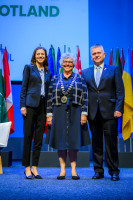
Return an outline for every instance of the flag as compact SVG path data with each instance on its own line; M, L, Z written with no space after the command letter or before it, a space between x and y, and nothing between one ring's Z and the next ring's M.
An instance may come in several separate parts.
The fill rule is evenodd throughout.
M113 50L114 49L111 49L110 56L109 65L115 65L114 61Z
M121 66L120 57L119 48L117 46L116 53L116 66L118 66L121 72L122 75L122 70Z
M78 47L77 60L76 61L75 72L77 72L80 76L82 71L81 68L81 64L80 55L80 51Z
M59 74L63 71L59 61L60 61L61 56L61 52L59 47L58 46L57 57L57 68L56 66L57 70L57 74Z
M125 61L123 49L122 50L120 60L122 72L123 74L124 64L125 66Z
M46 120L45 127L44 133L47 134L48 125Z
M56 73L55 57L55 52L53 47L52 44L49 50L48 59L48 67L50 70L52 74L53 77ZM46 120L45 126L45 130L44 131L46 135L47 133L48 125Z
M124 140L128 139L131 135L131 134L133 131L133 92L131 76L132 70L132 68L131 53L130 49L128 49L128 53L124 68L123 73L123 79L125 91L124 109L123 119L122 128L122 135Z
M120 57L119 49L117 46L116 53L116 66L118 66L121 72L122 75L122 70L121 66ZM119 118L118 119L118 133L122 133L122 117L121 117Z
M52 55L54 68L54 76L56 73L56 69L55 56L55 51L53 45L51 45L52 51Z
M5 86L4 81L3 68L2 55L1 49L0 51L0 92L3 96L4 98L5 96Z
M6 106L8 118L8 120L12 122L10 130L10 133L13 133L14 131L14 110L13 106L12 93L11 89L10 74L8 60L6 47L4 51L3 62L3 70L4 74L5 90Z
M133 48L131 51L131 55L132 65L131 74L132 86L132 90L133 88Z
M4 82L4 78L2 74L2 67L3 69L2 60L2 54L0 49L0 123L8 122L8 118L6 108L5 97L4 99L5 95L5 91Z
M68 52L71 53L71 50L69 46L68 48Z
M132 65L132 69L133 67L133 49L131 49L131 55Z
M48 67L50 70L52 74L53 77L55 75L54 66L53 58L52 53L52 48L49 49L48 60Z

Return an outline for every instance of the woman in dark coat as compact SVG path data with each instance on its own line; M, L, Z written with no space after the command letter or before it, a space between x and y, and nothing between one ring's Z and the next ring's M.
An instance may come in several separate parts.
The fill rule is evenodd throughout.
M47 53L45 49L42 47L37 47L34 51L31 60L31 65L27 65L24 67L23 76L23 80L20 97L20 106L21 112L23 116L23 127L24 137L23 154L22 165L25 166L25 172L24 172L27 179L32 179L34 176L37 180L42 178L38 173L37 169L40 153L45 125L46 117L46 102L49 84L51 79L52 75L48 69L47 70L48 62ZM30 156L33 133L34 133L33 155L32 160L32 169L30 169Z
M45 143L50 144L50 146L58 150L58 154L61 170L60 175L56 178L60 180L65 178L65 169L67 154L67 149L68 151L69 157L71 165L71 171L72 179L76 180L80 178L77 174L76 170L77 154L80 147L86 145L90 144L90 139L89 135L87 122L88 108L88 99L87 88L84 79L77 74L73 73L72 71L74 67L75 61L73 55L68 53L62 55L61 60L61 64L63 69L63 73L54 77L51 81L48 94L47 109L47 122L49 126L47 133L46 139Z

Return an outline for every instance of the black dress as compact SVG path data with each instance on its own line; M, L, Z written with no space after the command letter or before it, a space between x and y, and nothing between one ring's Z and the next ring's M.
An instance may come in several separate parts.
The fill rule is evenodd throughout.
M50 145L52 147L59 150L72 149L80 149L81 146L85 146L90 144L90 138L89 134L88 125L87 123L82 126L81 125L80 121L81 115L81 107L78 105L73 104L71 100L71 95L72 97L71 91L68 96L67 95L68 100L65 104L63 103L59 106L53 106L53 112L52 127L48 126L47 135L45 141L45 143ZM63 81L65 89L68 87L68 80L70 84L71 79L69 80L63 79Z

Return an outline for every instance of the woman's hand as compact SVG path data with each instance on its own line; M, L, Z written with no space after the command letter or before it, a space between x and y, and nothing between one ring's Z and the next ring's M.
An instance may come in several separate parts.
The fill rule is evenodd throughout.
M26 107L22 107L21 110L22 115L26 116L27 115L27 111Z
M52 124L52 116L48 117L47 118L47 123L50 127Z
M87 116L83 115L81 115L81 125L84 125L87 121Z

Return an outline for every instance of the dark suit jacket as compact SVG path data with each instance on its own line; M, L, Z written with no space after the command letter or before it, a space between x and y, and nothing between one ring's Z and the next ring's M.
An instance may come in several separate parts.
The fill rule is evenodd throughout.
M105 65L103 69L103 70L98 88L97 87L95 82L94 73L94 67L88 68L84 70L83 69L82 75L87 85L88 91L88 119L92 120L95 118L98 106L98 104L103 118L106 119L112 119L114 116L114 111L119 111L122 113L123 113L124 101L124 87L120 70L119 69L117 66Z
M21 89L20 98L20 108L28 106L33 107L38 107L39 105L40 100L41 88L42 81L38 70L36 65L25 65L23 73L23 80ZM49 70L45 70L45 96L47 100L48 90L48 89L52 75Z

